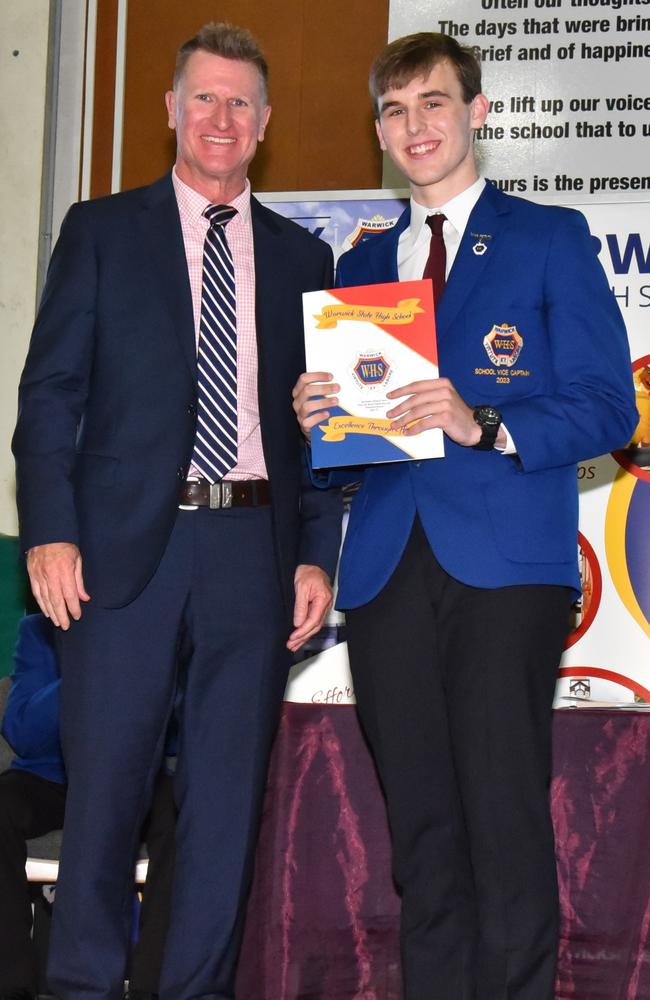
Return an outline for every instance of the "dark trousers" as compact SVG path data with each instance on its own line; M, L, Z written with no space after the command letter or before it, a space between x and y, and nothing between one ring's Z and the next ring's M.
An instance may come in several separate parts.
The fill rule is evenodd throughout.
M0 993L21 989L36 993L38 976L37 961L31 937L32 917L28 883L25 875L26 841L63 828L66 785L50 781L25 771L14 769L0 774ZM142 833L150 860L140 915L138 939L131 959L130 988L158 994L164 946L168 924L174 863L174 843L176 816L172 776L162 773L157 778L151 810Z
M142 593L126 607L106 610L91 602L84 607L81 620L59 636L62 677L62 742L69 782L62 853L50 944L49 981L53 992L63 1000L117 1000L121 997L131 926L133 864L154 781L160 765L166 728L173 707L179 644L188 650L175 789L179 812L171 912L159 989L163 1000L186 1000L194 997L233 1000L235 971L271 742L278 722L290 659L285 646L291 621L282 597L269 508L180 511L157 571Z
M35 993L37 989L37 962L31 939L32 913L25 867L27 855L26 841L62 828L66 794L66 786L18 769L12 769L0 774L0 993L21 989Z
M172 775L161 772L157 778L150 812L143 833L149 861L139 918L138 939L130 962L129 989L155 994L159 993L160 971L162 967L164 948L169 923L174 869L176 820L177 816Z
M553 836L548 798L551 769L551 708L558 665L568 627L570 590L552 586L519 586L490 590L468 587L450 577L435 560L418 520L401 561L386 587L370 604L347 613L350 660L361 721L372 748L386 796L392 840L394 876L402 896L401 940L406 1000L553 1000L557 943L558 908Z

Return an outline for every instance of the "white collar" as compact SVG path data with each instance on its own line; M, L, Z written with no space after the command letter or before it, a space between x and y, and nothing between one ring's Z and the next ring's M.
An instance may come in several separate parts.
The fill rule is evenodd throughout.
M429 215L439 213L444 214L455 231L462 237L471 213L486 184L485 178L479 177L476 181L462 192L438 207L434 208L424 206L417 202L411 197L410 201L411 211L410 230L413 243L418 239Z

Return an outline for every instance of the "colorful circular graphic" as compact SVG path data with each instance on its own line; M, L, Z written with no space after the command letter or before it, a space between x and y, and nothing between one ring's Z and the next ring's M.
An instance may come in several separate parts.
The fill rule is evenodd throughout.
M612 453L617 462L625 469L640 479L650 482L650 355L645 355L634 362L632 367L636 398L636 403L640 418L637 426L627 447Z
M581 638L593 622L599 607L602 593L602 575L596 555L592 547L583 534L578 532L578 557L582 588L581 598L572 605L572 628L567 638L565 648L569 648Z
M619 469L613 485L608 503L605 526L605 540L608 564L612 581L625 608L646 634L650 637L650 561L647 548L648 528L650 521L650 485Z
M559 673L559 678L581 678L598 678L615 683L626 689L643 701L650 701L650 691L638 682L615 671L591 666L571 666L560 668Z

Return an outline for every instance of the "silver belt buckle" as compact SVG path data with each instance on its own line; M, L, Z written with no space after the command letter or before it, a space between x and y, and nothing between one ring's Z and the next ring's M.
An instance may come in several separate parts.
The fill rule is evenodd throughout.
M179 504L179 509L189 511L194 511L198 510L198 505L192 504ZM187 482L190 483L199 482L198 477L194 476L187 476Z
M227 509L232 507L232 483L228 481L216 482L210 485L209 498L209 506L210 510L223 508Z

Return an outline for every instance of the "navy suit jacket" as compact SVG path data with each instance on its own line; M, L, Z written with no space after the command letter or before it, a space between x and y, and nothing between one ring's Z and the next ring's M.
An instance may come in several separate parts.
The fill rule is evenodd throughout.
M529 583L566 585L580 591L577 557L578 501L576 463L625 445L637 422L626 331L582 214L572 210L539 205L503 194L488 182L472 213L436 313L440 374L449 378L468 405L491 404L499 409L518 450L516 457L462 447L445 438L445 459L377 465L364 469L361 488L354 500L339 573L338 605L343 608L360 606L375 596L396 568L417 511L436 557L451 576L472 586L490 588ZM408 208L394 228L348 251L338 262L337 284L345 286L397 281L397 241L411 219ZM524 344L513 368L493 365L483 341L495 326L515 326ZM481 256L473 252L477 234L486 234L487 251Z
M179 488L189 466L195 434L197 386L194 317L180 221L171 175L147 187L75 205L66 216L51 264L19 391L19 416L13 444L17 468L17 500L23 549L56 540L77 543L82 554L86 587L96 603L110 607L125 606L139 594L152 575L162 555L176 517ZM332 264L330 247L252 199L252 214L255 257L259 406L264 453L272 490L272 511L279 570L288 610L293 607L293 572L297 563L317 564L333 575L340 536L339 497L313 489L303 468L301 440L291 405L291 390L304 365L300 292L332 286Z

